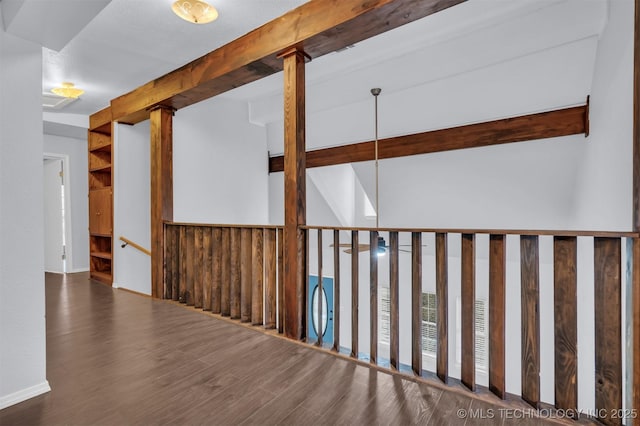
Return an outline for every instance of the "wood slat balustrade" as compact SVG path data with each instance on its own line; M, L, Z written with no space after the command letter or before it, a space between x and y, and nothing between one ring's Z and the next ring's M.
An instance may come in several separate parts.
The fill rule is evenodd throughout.
M622 408L622 390L626 380L622 368L622 239L631 237L627 246L631 279L640 283L640 244L635 234L621 233L563 231L519 234L520 267L521 371L506 371L506 321L510 307L507 298L507 235L514 235L512 230L492 230L456 233L451 230L389 230L388 265L377 256L379 229L368 229L370 246L359 244L359 229L348 228L350 239L346 252L351 254L350 271L341 271L340 228L301 227L306 239L304 258L309 262L308 231L317 229L317 259L318 293L322 294L326 263L333 261L334 305L317 306L311 315L333 318L333 342L324 340L321 326L315 343L337 352L346 351L340 344L341 272L350 275L351 301L345 301L351 321L351 357L367 356L379 368L384 364L379 347L380 334L378 289L380 268L389 267L389 368L424 378L423 349L423 287L426 273L434 279L436 302L436 338L434 373L445 383L449 378L449 315L451 310L448 268L450 233L460 235L460 298L461 366L459 380L470 390L476 390L476 279L476 234L488 235L488 275L481 282L488 282L488 389L502 399L507 398L506 384L516 373L520 375L522 399L535 407L541 405L540 256L539 235L553 235L553 305L554 405L559 409L574 410L578 407L578 357L595 358L595 410L604 424L622 424L620 420L606 414ZM274 328L283 333L282 227L165 223L165 298L264 328ZM592 237L595 299L595 348L579 347L577 341L579 260L578 239ZM358 252L369 249L370 354L359 354L359 315L358 302L360 294L359 275L366 272L367 265L360 265ZM410 354L400 342L400 330L411 326ZM400 252L410 251L410 270L401 271ZM436 247L423 249L424 233L432 233ZM432 256L436 270L424 269L424 256ZM405 320L402 296L410 306L410 324ZM332 257L323 258L323 246L333 246ZM322 232L332 229L332 239L325 240ZM410 244L399 244L409 238Z
M282 290L277 281L281 280L282 253L278 243L278 236L283 230L278 227L165 223L166 247L165 252L166 298L176 300L199 309L246 322L269 329L275 328L283 323L277 312L282 310L281 304Z

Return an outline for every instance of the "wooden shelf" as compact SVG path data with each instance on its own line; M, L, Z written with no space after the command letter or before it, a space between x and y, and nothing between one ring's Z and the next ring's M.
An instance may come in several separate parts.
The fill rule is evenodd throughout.
M90 264L91 278L109 285L112 285L113 257L112 233L113 229L113 184L112 167L113 161L110 110L107 109L90 117L92 125L88 133L88 144L89 224Z
M92 169L89 169L90 172L94 172L111 171L111 163L107 164L91 168Z
M90 275L92 279L111 285L112 283L112 277L111 273L96 271L91 271Z
M112 254L109 252L92 252L89 254L93 257L96 257L104 259L112 259Z

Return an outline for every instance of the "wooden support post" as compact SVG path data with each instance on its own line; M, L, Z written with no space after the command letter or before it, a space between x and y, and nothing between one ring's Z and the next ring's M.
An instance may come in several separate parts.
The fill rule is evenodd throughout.
M306 250L305 232L299 227L306 224L306 194L305 111L305 53L297 48L292 48L280 55L284 62L284 146L285 156L284 179L284 217L284 293L285 307L284 311L285 335L292 339L301 340L305 338L306 324L305 306L306 296Z
M165 240L163 229L163 221L173 221L173 199L172 146L173 141L172 130L173 109L167 107L159 106L153 109L150 114L150 168L151 242L151 278L152 298L162 298L164 294L164 274L163 259Z

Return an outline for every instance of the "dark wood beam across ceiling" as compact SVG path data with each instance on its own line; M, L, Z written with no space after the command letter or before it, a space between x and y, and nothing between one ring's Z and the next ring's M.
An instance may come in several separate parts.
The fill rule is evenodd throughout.
M277 58L278 54L294 46L301 48L313 59L393 29L460 3L467 0L312 0L227 44L177 69L111 101L112 120L132 124L148 119L150 109L158 104L177 109L185 107L278 72L282 70L282 61Z
M383 139L379 140L379 158L383 159L469 148L474 148L516 142L579 134L588 135L588 104L581 106L462 126ZM359 143L308 151L306 160L307 168L374 160L374 140ZM269 159L269 173L283 171L283 156L274 156Z

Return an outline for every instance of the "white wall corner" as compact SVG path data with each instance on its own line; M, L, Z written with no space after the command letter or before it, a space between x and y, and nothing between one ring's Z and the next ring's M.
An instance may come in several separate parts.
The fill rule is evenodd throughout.
M0 397L0 410L48 392L52 390L48 382L46 380L43 382L38 384L21 390L10 394L5 396Z

